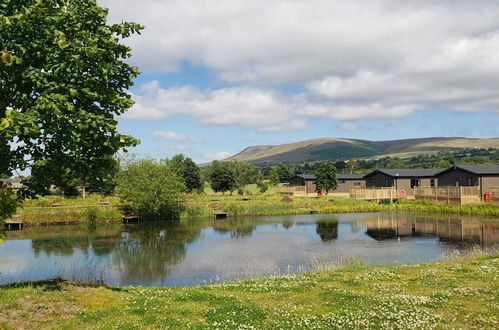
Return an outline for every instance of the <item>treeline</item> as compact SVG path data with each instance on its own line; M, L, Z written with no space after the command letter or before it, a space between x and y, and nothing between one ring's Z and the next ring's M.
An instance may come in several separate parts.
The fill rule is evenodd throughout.
M492 148L487 149L468 149L452 152L441 152L431 155L423 154L411 157L401 158L395 158L387 157L376 159L333 160L332 161L339 174L359 173L364 174L380 168L448 168L456 164L461 165L499 165L499 150ZM270 179L274 176L279 176L282 182L287 181L282 179L288 177L299 174L313 174L319 167L322 161L314 161L310 162L289 163L271 166L259 166L264 176Z

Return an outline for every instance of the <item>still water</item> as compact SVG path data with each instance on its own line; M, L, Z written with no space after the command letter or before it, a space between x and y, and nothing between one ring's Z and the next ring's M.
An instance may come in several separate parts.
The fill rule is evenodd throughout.
M172 286L201 284L307 271L321 264L336 263L347 258L358 257L366 264L380 265L430 262L440 256L477 247L490 247L499 244L499 222L460 217L449 217L441 218L396 214L371 214L352 214L252 217L223 220L204 219L184 220L174 224L155 222L135 224L106 224L53 227L33 227L20 231L8 232L6 241L0 245L0 284L24 281L35 281L58 277L76 281L101 282L112 285Z

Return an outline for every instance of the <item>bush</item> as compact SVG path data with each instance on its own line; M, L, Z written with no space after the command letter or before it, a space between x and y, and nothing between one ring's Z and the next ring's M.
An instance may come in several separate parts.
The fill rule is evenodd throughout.
M175 219L179 218L180 214L184 209L185 195L186 188L182 178L172 172L164 161L156 161L149 159L135 161L128 161L123 167L118 176L117 181L116 194L121 199L125 206L129 208L140 217L147 220L156 220Z

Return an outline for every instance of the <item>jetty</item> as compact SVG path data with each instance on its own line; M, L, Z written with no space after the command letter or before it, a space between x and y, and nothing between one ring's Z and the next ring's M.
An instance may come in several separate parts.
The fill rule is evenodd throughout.
M16 220L6 220L4 223L5 228L8 230L22 230L24 226L24 224L22 221Z

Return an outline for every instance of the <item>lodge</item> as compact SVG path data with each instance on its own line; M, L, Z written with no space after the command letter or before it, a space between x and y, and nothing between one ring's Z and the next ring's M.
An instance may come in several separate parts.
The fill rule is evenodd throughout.
M316 175L300 174L296 175L289 179L289 187L296 196L302 194L304 195L317 194L315 181ZM338 185L336 190L334 190L334 193L341 193L345 194L350 192L348 191L353 188L365 188L365 181L362 174L338 174L337 177Z
M444 169L378 169L364 176L366 188L392 188L404 196L414 196L414 189L421 186L432 187L437 186L437 180L436 175Z
M446 187L450 186L459 187L477 187L480 197L483 198L487 193L491 199L499 201L499 166L487 166L475 165L471 166L457 165L446 170L442 171L436 175L440 187Z

